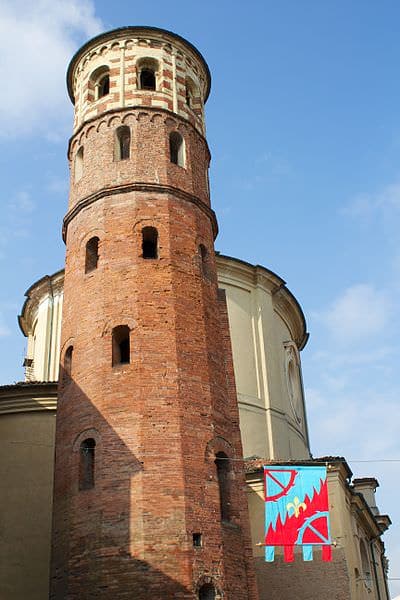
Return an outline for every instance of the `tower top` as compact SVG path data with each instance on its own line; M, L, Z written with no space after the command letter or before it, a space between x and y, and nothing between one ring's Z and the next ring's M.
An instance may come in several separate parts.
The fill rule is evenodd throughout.
M79 49L71 60L67 73L67 84L69 96L74 105L74 132L76 133L83 124L105 113L142 107L168 111L190 122L201 134L205 134L204 105L210 92L211 78L208 66L200 52L189 42L175 33L159 28L143 26L127 26L103 33L90 40Z
M203 102L206 102L210 93L211 83L211 74L208 66L203 56L197 48L187 40L179 35L166 29L149 26L125 26L102 33L90 39L75 53L70 62L67 71L67 85L69 96L73 104L75 104L75 98L73 82L75 70L82 57L101 42L108 42L111 40L116 40L126 38L126 36L131 36L136 38L154 36L166 42L169 38L173 41L182 44L191 50L194 54L201 62L205 72L207 84Z

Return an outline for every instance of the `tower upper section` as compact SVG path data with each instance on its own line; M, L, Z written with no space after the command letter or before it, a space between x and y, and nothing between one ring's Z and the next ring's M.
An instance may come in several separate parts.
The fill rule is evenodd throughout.
M130 26L113 30L99 35L88 42L74 55L67 72L67 84L70 97L75 107L74 133L86 122L106 112L132 107L155 107L172 112L190 121L199 132L204 135L204 105L209 95L211 79L208 67L200 52L189 42L174 33L161 29L142 26Z

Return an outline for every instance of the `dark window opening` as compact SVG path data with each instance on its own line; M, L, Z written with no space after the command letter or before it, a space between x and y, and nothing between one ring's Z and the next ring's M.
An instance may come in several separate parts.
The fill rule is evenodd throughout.
M72 372L73 347L74 346L69 346L66 351L64 357L64 375L67 380L70 379Z
M88 100L95 101L109 94L110 88L110 73L108 65L102 65L93 71L90 77L89 84L89 91Z
M140 72L140 89L145 90L156 90L156 78L154 70L149 68L143 68Z
M105 95L109 94L110 88L110 79L108 74L106 74L99 80L98 85L98 98L104 97Z
M116 141L115 156L116 160L124 160L129 159L130 155L130 149L131 137L130 128L127 126L122 126L117 128L116 133Z
M122 340L119 344L120 362L122 364L126 364L130 362L130 346L129 339L127 338Z
M128 326L123 325L114 328L112 334L112 364L113 366L121 364L130 364L130 330Z
M86 245L85 266L85 273L88 273L96 269L98 265L98 260L99 256L98 252L99 246L99 237L94 237L87 241Z
M199 591L199 600L215 600L216 596L215 587L211 584L207 583L202 586Z
M196 85L192 79L187 77L186 81L185 88L186 103L189 108L193 108L195 103L196 100L197 102L198 94L198 89Z
M158 233L156 228L152 227L145 227L142 231L142 257L146 259L158 259Z
M95 456L95 449L96 443L93 438L88 438L81 443L80 448L79 477L79 490L86 490L94 488Z
M230 508L230 462L226 454L220 451L216 456L215 462L217 470L217 476L219 488L221 519L224 521L229 521L231 512Z
M201 268L203 276L208 277L209 275L209 256L207 248L202 244L200 244L199 247L199 252L201 263Z
M193 533L193 546L196 547L201 547L202 545L202 534L200 533Z
M182 137L177 131L171 132L169 137L170 153L170 161L175 164L179 166L184 166L184 142Z

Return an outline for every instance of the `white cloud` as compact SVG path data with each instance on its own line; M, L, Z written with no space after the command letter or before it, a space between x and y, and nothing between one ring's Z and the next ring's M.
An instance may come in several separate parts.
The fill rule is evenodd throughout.
M398 213L400 209L400 182L394 182L383 187L375 193L367 194L361 194L355 197L343 210L343 214L351 216L366 221L370 221L375 226L376 224L375 219L377 214L381 216L384 220L389 218L393 218L393 215Z
M314 318L323 323L336 341L343 343L351 343L383 331L389 320L392 310L392 303L389 294L383 290L378 290L370 284L356 284L346 289L326 310L313 313Z
M8 207L12 213L16 212L20 212L24 214L31 214L35 210L36 206L34 202L31 197L30 193L24 190L23 190L16 193L15 197L9 202Z
M377 460L399 456L400 448L398 440L398 422L392 417L398 412L398 404L397 397L393 398L378 390L373 390L369 392L358 390L351 392L347 390L337 391L328 385L322 386L318 390L313 390L311 395L312 403L307 402L310 419L313 423L311 430L312 447L319 454L343 452L347 455L348 460ZM363 465L354 464L357 471L364 469ZM307 400L310 395L307 389Z
M29 3L24 0L3 0L0 6L0 30L1 78L6 84L3 88L2 101L0 105L0 131L3 136L12 136L40 131L48 137L57 136L57 132L64 128L69 117L68 103L65 85L65 72L69 60L81 41L98 33L102 28L100 20L94 15L94 6L92 0L39 0Z

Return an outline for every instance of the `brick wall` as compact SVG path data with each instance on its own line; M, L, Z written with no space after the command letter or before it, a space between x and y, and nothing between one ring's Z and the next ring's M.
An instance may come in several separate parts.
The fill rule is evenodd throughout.
M203 582L212 581L224 600L256 599L257 595L251 559L250 540L238 416L225 302L218 294L213 242L217 225L209 204L206 175L210 155L205 141L192 125L162 111L129 109L87 123L71 142L71 160L80 146L84 145L83 177L77 183L71 178L70 208L64 228L67 245L61 362L68 347L73 346L71 377L61 373L57 421L51 598L133 598L194 598ZM230 459L230 522L222 523L215 455L222 450ZM95 487L79 491L80 443L87 438L95 440ZM121 324L130 327L131 363L112 366L112 330ZM123 122L132 128L131 159L115 162L113 149L115 128ZM170 162L168 133L178 128L187 145L185 169ZM158 230L158 259L142 258L142 228L150 225ZM94 236L99 238L98 268L85 275L86 242ZM193 532L202 534L202 546L193 547ZM200 243L207 249L205 259L199 252Z
M301 599L308 600L351 600L350 585L344 551L338 548L332 548L332 562L322 562L319 550L314 551L314 560L310 562L303 562L301 553L296 552L294 563L285 563L282 556L276 555L274 563L266 563L263 558L256 558L255 563L258 584L260 592L260 600L297 600Z

